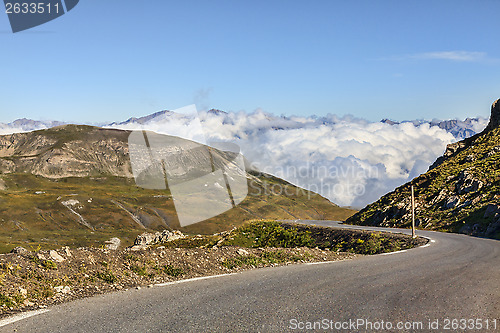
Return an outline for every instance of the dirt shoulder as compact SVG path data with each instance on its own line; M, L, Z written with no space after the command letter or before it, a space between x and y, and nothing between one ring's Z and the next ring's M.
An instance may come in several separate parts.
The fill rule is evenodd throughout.
M6 254L0 256L0 316L4 317L18 312L37 309L80 298L108 292L197 277L236 272L247 269L307 262L328 261L351 259L360 255L349 253L340 253L326 250L306 248L281 249L277 248L252 248L226 247L209 249L203 248L165 248L159 247L139 251L121 250L114 251L95 248L66 249L57 251L64 260L59 262L52 260L48 251L31 252L23 254Z

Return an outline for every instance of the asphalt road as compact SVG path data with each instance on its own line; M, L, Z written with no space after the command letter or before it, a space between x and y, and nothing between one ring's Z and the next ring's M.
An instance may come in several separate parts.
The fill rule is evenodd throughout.
M354 260L312 265L307 264L252 270L232 275L138 290L123 291L76 301L50 308L46 312L0 327L0 332L193 332L306 332L308 327L325 328L333 332L393 331L398 332L444 332L453 331L500 332L500 242L454 234L418 231L418 234L432 239L428 246L388 255L367 256ZM323 225L337 225L333 222L306 221Z

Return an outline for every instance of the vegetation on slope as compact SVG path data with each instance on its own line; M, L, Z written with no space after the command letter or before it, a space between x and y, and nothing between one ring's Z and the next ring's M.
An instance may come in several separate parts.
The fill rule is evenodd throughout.
M220 215L199 223L181 229L176 214L170 191L142 189L136 186L133 179L109 176L91 177L75 177L56 179L49 179L28 174L5 174L0 177L5 184L6 190L0 190L0 252L8 252L16 246L30 247L40 245L44 248L53 248L63 246L98 246L113 237L119 237L125 245L131 245L136 236L146 230L176 229L189 234L210 234L233 228L255 218L290 219L344 219L355 211L336 206L323 197L286 183L287 191L278 191L278 187L273 186L277 181L284 182L272 177L267 178L263 175L249 180L249 194L245 200L236 207ZM74 205L64 206L69 202ZM82 223L80 216L87 224Z
M178 247L189 248L195 246L210 247L217 246L235 246L249 248L291 248L300 247L317 248L340 252L347 252L359 254L378 254L402 250L425 244L427 240L420 238L413 239L409 236L398 234L315 226L268 220L254 220L232 230L209 236L195 236L174 240L162 245L170 247Z

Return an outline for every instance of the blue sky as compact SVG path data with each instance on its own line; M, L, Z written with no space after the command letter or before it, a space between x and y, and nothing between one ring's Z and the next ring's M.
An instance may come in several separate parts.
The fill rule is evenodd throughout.
M0 122L8 122L21 117L82 122L114 121L197 103L199 108L217 108L228 111L252 111L259 108L278 115L349 114L375 121L382 119L463 118L470 116L488 116L491 103L500 96L500 46L498 42L500 2L495 0L453 1L278 1L179 1L81 0L78 6L62 17L30 30L14 34L10 30L7 15L0 13L0 75L2 79L0 105Z

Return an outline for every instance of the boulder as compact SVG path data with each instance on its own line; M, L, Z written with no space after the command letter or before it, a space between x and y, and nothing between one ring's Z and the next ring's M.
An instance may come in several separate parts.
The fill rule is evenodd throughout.
M238 255L243 256L249 255L249 252L246 250L242 249L238 249L237 251Z
M57 286L55 287L54 288L55 292L58 293L66 294L70 292L71 290L72 289L68 286Z
M27 299L25 299L23 303L23 306L30 307L35 305L35 303L30 301Z
M457 189L458 194L464 194L477 191L483 187L483 182L477 179L471 174L466 170L464 170L459 174L458 179L456 186L456 191Z
M60 202L65 206L74 206L79 204L81 203L77 200L75 199L71 199L66 201Z
M488 204L486 208L486 210L484 216L485 220L486 218L495 217L499 212L500 214L500 206L499 206L495 204Z
M72 254L68 246L64 246L66 247L62 247L62 250L67 257L71 257L72 255Z
M19 294L24 297L26 297L28 293L27 289L25 289L21 287L19 287L18 290L19 290Z
M146 246L155 244L162 243L185 237L186 236L177 230L173 231L163 230L162 232L150 233L145 232L145 233L139 235L134 242L134 246Z
M457 207L460 203L460 198L457 196L450 196L446 202L445 201L444 207L445 209L449 209Z
M107 241L105 241L105 249L110 250L117 250L121 243L121 241L119 238L115 237L114 237Z
M145 232L137 236L137 237L134 242L134 245L150 245L155 243L159 236L157 236L161 233L149 233Z
M58 252L54 250L50 250L49 253L49 255L51 259L52 260L59 263L65 260Z
M19 246L17 247L15 247L11 252L11 253L20 254L25 254L29 252L28 250L23 247Z

